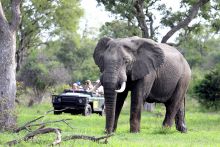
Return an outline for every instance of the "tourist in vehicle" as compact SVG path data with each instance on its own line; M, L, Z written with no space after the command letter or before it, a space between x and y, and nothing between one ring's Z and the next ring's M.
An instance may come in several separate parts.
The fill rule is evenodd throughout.
M78 86L78 84L77 83L73 83L72 86L72 90L75 91L79 89Z
M104 95L104 89L100 82L99 78L95 83L96 83L93 89L98 96L100 96Z
M89 91L93 89L93 86L90 80L86 80L85 84L85 88L83 88L87 91Z

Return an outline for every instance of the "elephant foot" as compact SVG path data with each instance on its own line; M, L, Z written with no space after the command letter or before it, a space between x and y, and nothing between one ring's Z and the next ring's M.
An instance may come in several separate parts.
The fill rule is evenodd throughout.
M139 133L140 131L140 129L130 129L130 133Z
M185 125L184 124L176 126L176 129L182 133L186 133L187 131L187 129Z
M162 126L164 127L162 128L171 128L173 124L172 121L164 121Z
M106 128L104 131L104 134L110 135L108 134L114 134L115 133L115 129L114 131L108 131Z

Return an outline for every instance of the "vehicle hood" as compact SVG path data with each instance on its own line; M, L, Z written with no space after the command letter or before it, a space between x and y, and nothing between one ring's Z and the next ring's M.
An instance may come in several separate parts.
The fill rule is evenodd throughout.
M91 97L91 96L87 94L79 93L67 92L68 93L63 93L59 95L62 96L68 96L81 97Z

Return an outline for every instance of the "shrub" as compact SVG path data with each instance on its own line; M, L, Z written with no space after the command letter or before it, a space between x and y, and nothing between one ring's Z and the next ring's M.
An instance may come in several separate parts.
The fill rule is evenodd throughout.
M51 86L54 86L58 84L62 84L67 82L70 81L71 77L67 71L62 64L51 59L50 59L39 52L40 53L32 53L32 56L31 56L27 58L27 62L23 65L17 76L18 80L23 82L25 87L29 87L32 88L34 94L34 98L31 98L31 104L30 106L35 103L41 103L45 94Z
M205 76L195 87L194 89L196 94L198 98L199 103L203 105L206 109L216 110L220 110L220 66L218 66L213 70L211 71L207 74Z

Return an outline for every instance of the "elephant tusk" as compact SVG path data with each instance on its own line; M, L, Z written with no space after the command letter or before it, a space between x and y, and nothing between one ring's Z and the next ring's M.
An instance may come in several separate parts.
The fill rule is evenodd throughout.
M114 91L118 92L116 93L121 93L125 90L126 86L126 82L123 82L120 89Z
M94 92L101 86L101 82L100 82L96 84L89 92Z

